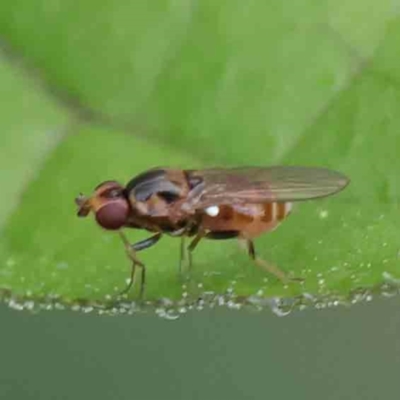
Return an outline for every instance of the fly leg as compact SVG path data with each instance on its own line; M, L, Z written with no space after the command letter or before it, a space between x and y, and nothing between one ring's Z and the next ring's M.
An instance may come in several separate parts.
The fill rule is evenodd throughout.
M170 236L174 236L176 237L180 236L181 237L180 250L180 256L178 268L179 274L183 273L182 272L182 262L184 261L185 257L185 234L187 230L187 229L185 226L184 228L180 228L174 231L169 233Z
M187 252L187 273L185 277L185 281L186 290L190 297L193 301L197 301L199 297L198 288L194 279L192 275L192 267L193 263L192 261L193 257L192 256L193 252L201 240L207 233L203 231L199 231L194 238L190 241L189 245L185 249L183 239L182 242L182 250Z
M179 275L182 275L182 263L184 262L185 258L185 236L183 236L181 237L180 248L180 256L178 269L179 273Z
M125 234L121 231L119 231L120 236L124 244L128 258L132 261L132 265L131 270L130 279L127 285L124 290L120 292L120 295L126 294L131 288L134 285L135 281L136 268L137 266L141 268L141 280L139 296L143 298L146 276L146 269L144 264L138 259L136 254L137 252L150 247L159 241L163 233L158 233L154 235L149 238L145 239L133 244L130 243Z
M181 236L180 249L180 255L178 269L179 274L182 275L183 270L182 266L185 260L186 250L185 243L185 239L188 234L191 230L191 229L195 227L197 223L196 221L190 221L185 227L181 228L169 233L172 236ZM189 270L190 270L192 258L191 260L191 251L193 251L199 241L205 234L199 232L189 245L188 248ZM198 238L199 234L201 236Z
M291 281L304 281L299 278L291 278L283 271L275 265L267 262L257 256L255 251L254 242L250 239L244 238L239 239L239 243L243 245L247 250L249 256L257 265L278 278L284 283Z
M194 238L190 243L187 249L188 253L188 262L189 272L191 271L192 267L192 254L194 250L197 246L201 239L205 237L207 232L200 230Z

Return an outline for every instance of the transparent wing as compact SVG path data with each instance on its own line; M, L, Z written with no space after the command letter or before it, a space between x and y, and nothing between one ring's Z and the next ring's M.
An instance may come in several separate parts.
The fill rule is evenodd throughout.
M349 183L349 179L341 173L324 168L289 166L275 166L271 167L247 167L227 169L219 168L187 171L190 180L200 182L194 189L188 200L192 207L199 208L204 208L212 205L225 204L257 203L278 201L283 202L299 201L324 197L331 195L343 189Z

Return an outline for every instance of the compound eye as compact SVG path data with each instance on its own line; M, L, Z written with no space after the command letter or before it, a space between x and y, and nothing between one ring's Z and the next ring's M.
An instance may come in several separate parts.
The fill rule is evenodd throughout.
M110 230L117 230L121 228L126 222L128 217L129 209L126 199L120 199L108 203L103 206L97 211L95 216L97 223L105 229Z

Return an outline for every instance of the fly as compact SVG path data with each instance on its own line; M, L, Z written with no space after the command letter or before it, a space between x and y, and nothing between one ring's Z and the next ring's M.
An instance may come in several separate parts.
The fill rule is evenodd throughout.
M143 296L146 280L146 266L137 258L137 253L156 244L164 234L182 237L180 264L182 264L184 249L184 237L190 237L191 241L188 247L189 268L192 264L192 253L202 239L226 239L237 238L245 247L251 259L256 263L283 281L287 281L288 277L282 270L266 262L257 256L254 245L255 238L274 229L290 214L293 202L315 199L332 195L344 189L349 184L349 179L341 173L325 168L290 166L215 168L210 169L186 170L167 168L154 168L137 175L125 186L116 181L104 181L97 186L90 197L79 195L75 200L78 207L78 216L84 217L93 212L98 225L107 230L119 232L128 256L132 263L131 273L129 282L121 294L128 292L134 283L137 269L141 269L140 297ZM132 245L122 230L124 228L143 229L154 234Z

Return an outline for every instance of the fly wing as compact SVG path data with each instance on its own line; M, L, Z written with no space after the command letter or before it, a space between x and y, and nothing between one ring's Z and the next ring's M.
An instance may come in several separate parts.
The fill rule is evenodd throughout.
M200 170L187 171L190 180L200 182L193 190L192 194L188 196L187 207L198 209L214 205L273 202L291 202L319 198L331 195L343 189L349 183L349 179L341 173L324 168L289 166L275 166L271 167L246 167L227 169L220 168Z

